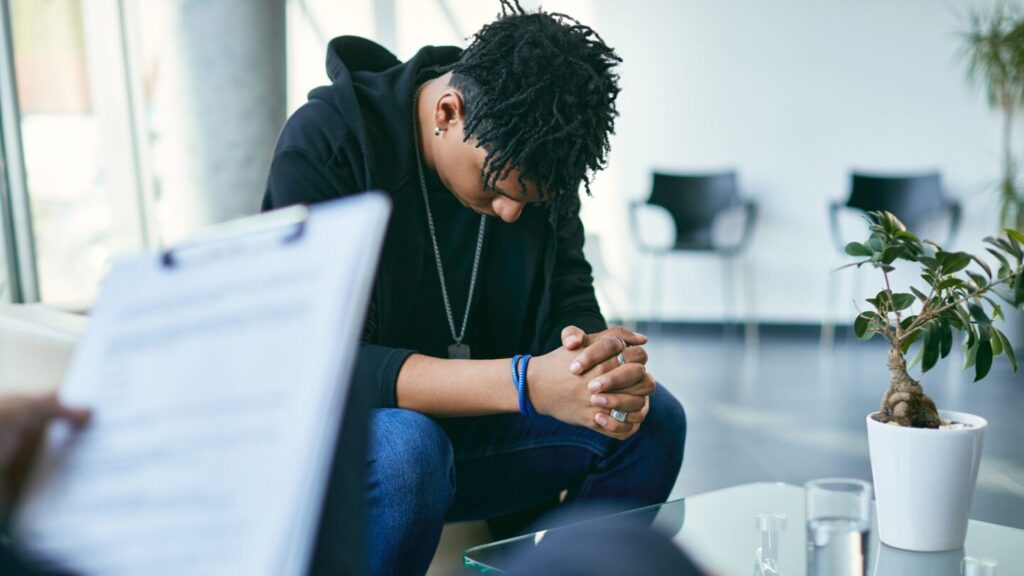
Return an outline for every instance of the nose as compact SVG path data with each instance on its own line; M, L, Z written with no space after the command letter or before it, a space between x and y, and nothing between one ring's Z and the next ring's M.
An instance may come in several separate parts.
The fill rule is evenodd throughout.
M495 197L492 203L492 208L497 216L506 223L512 223L519 219L525 204L500 195Z

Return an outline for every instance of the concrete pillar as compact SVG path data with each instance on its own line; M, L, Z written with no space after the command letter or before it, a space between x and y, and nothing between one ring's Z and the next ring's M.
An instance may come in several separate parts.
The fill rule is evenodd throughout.
M153 49L156 57L151 60L152 119L157 205L161 241L174 242L207 225L258 212L273 148L286 116L285 31L285 0L169 0L140 3L143 18L150 19L142 28L159 30L161 43Z

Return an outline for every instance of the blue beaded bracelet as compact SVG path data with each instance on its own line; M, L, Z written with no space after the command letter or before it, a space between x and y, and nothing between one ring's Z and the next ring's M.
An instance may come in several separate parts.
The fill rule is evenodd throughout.
M514 385L517 391L520 410L521 414L527 416L533 416L537 414L532 404L529 399L527 391L527 381L526 377L528 364L531 357L530 355L515 355L512 360L512 373Z

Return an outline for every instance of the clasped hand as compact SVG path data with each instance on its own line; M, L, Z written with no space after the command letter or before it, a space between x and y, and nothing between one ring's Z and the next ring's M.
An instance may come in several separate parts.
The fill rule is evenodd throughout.
M590 428L615 439L624 440L635 434L649 411L649 397L657 386L654 377L645 370L648 357L642 345L647 342L647 337L618 326L595 334L588 334L573 325L562 330L562 347L534 360L530 364L528 377L531 400L538 411L567 423ZM626 422L620 422L609 416L612 409L628 413ZM619 365L618 354L622 354L626 364Z

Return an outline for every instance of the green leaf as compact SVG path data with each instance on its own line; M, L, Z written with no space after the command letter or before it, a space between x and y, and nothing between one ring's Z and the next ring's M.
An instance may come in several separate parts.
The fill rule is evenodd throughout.
M873 298L866 299L866 301L872 304L875 308L881 312L884 311L891 310L892 306L886 290L882 290Z
M918 365L922 360L924 348L925 348L924 341L917 349L913 357L908 365L908 369L911 369ZM921 334L920 330L917 334Z
M911 240L919 244L920 242L919 238L911 232L904 230L900 230L895 233L895 236Z
M903 246L896 245L887 247L882 253L881 257L881 261L886 264L890 264L898 258L903 255L905 250Z
M980 305L972 303L973 304L969 304L968 309L972 317L979 326L991 326L991 320L986 314L984 310Z
M1007 239L1001 238L992 238L991 242L1004 251L1012 255L1019 260L1022 256L1020 241L1008 234Z
M901 341L901 350L903 354L906 354L909 350L913 343L920 339L922 334L922 330L918 330L906 337Z
M998 303L988 296L982 296L983 299L989 303L992 307L992 319L1001 318L1005 320L1005 317L1002 312L1002 307Z
M1003 351L1007 358L1014 372L1016 372L1019 368L1017 359L1013 348L1008 338L1000 331L993 329L993 333L998 337L1002 345Z
M1003 347L1002 342L998 335L999 330L993 327L992 330L992 334L990 340L993 353L994 357L1000 355L1003 351Z
M911 285L910 289L913 294L923 303L927 301L927 296L923 293Z
M941 329L934 323L929 323L926 327L922 342L923 351L922 368L922 372L926 372L932 368L937 362L939 355L941 343Z
M878 317L873 313L867 312L857 316L854 323L854 330L855 334L859 340L864 341L870 340L874 336L875 332L869 329L871 323L872 317Z
M968 271L967 274L974 282L978 288L985 288L988 283L986 277L980 274L974 272Z
M938 262L935 258L931 257L919 257L919 262L923 265L929 270L934 271L938 268Z
M954 308L956 314L963 324L965 326L970 326L971 322L970 316L963 305L959 305Z
M989 243L1003 251L1012 254L1012 244L1008 241L1000 237L986 236L983 241Z
M976 355L975 375L974 382L980 381L987 375L992 366L993 354L992 346L990 340L982 340L979 344Z
M1024 234L1016 230L1010 228L1006 228L1005 231L1008 236L1013 239L1020 243L1024 244Z
M980 343L976 339L970 338L964 340L964 361L962 369L965 370L975 365L977 352Z
M939 258L940 262L942 265L942 272L945 274L951 274L962 270L968 266L971 260L971 255L964 252L955 252L953 253L940 253ZM944 262L942 257L942 255L946 255Z
M940 322L940 334L941 338L940 343L940 357L943 358L947 357L950 353L953 341L953 334L951 325L944 317Z
M876 234L872 234L869 238L867 244L866 243L867 248L871 250L873 255L875 253L880 253L886 248L884 240Z
M1024 274L1018 274L1015 280L1015 286L1013 294L1012 305L1016 307L1024 306Z
M863 245L857 242L850 242L845 247L845 253L851 256L869 257L873 255L873 252Z
M983 260L977 257L972 255L971 257L987 274L988 278L992 278L992 273L991 269L987 263Z
M1009 267L1009 263L1005 256L1000 252L991 248L986 247L986 250L995 256L1000 262L1004 266L1008 269Z
M893 296L894 311L901 311L910 307L915 301L914 295L906 293L895 293Z
M936 287L938 290L942 290L957 286L963 286L964 282L962 279L954 277L947 277L937 284Z

